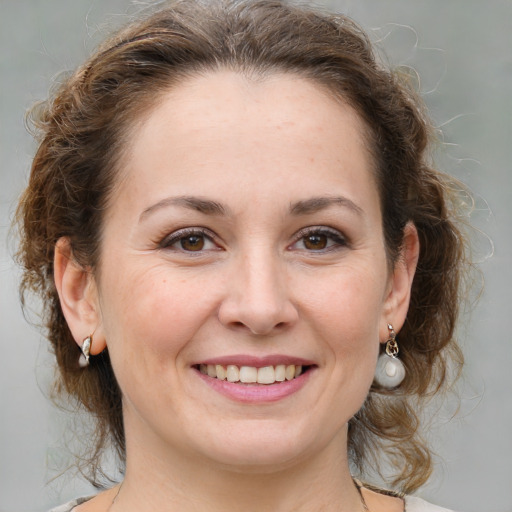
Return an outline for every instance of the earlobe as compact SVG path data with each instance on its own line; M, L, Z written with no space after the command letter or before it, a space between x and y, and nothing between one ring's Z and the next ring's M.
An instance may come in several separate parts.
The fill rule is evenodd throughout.
M381 333L381 342L387 341L387 324L392 323L397 333L400 330L405 320L409 306L412 285L418 261L420 249L419 239L417 230L413 223L409 222L404 229L404 237L402 251L394 267L390 280L390 285L387 297L382 320Z
M74 259L68 237L64 237L59 239L55 247L54 262L54 280L64 317L76 342L80 347L87 337L94 333L94 340L90 352L94 355L100 353L106 346L104 337L101 331L101 319L95 280L89 269L83 267Z

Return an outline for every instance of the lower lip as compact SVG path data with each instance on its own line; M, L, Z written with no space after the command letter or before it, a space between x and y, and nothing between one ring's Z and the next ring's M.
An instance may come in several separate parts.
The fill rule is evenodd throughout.
M194 369L197 375L213 390L235 401L246 403L255 403L276 402L292 395L299 391L307 382L314 371L314 368L309 368L306 372L295 378L289 381L278 382L269 385L261 384L246 384L234 383L210 377Z

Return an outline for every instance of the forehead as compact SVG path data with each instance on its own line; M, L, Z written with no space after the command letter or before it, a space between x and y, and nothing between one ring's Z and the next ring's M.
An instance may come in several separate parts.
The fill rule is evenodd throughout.
M321 136L343 124L350 125L357 133L362 144L366 145L365 127L361 118L351 106L327 87L310 79L291 73L270 73L263 75L249 75L227 70L218 70L201 75L188 77L163 93L149 110L142 117L137 129L146 131L152 138L158 134L151 129L161 130L174 122L174 128L182 132L187 129L191 135L197 134L203 129L213 129L221 135L219 128L237 126L239 133L245 125L246 129L260 128L277 128L291 134L294 129L308 131L308 139Z
M292 193L298 186L333 183L340 179L350 188L369 180L374 188L371 158L364 125L356 111L325 88L308 79L292 74L273 74L254 79L232 71L217 71L205 75L189 78L165 93L132 129L122 168L130 179L122 181L129 183L136 179L138 185L131 190L140 196L151 182L160 184L162 190L172 186L174 193L190 194L190 186L208 191L225 176L232 187L252 187L255 194L265 180Z

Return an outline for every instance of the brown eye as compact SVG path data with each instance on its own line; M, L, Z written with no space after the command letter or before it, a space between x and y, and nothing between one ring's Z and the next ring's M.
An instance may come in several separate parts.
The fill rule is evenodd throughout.
M175 252L188 253L201 253L220 249L214 241L214 235L202 228L197 228L193 227L179 230L167 236L159 243L159 247L162 249Z
M205 242L204 236L200 235L189 235L189 236L182 238L180 241L181 248L187 251L200 251L204 248Z
M325 234L316 233L318 234L313 234L305 236L303 240L304 246L307 250L321 250L326 248L328 244L328 238Z
M288 248L295 250L300 250L312 253L324 254L330 252L347 248L349 245L344 235L337 230L324 226L315 227L311 226L299 231L297 234L296 242Z

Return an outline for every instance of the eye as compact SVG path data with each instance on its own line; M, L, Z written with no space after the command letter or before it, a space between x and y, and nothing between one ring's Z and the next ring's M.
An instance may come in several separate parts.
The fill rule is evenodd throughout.
M206 230L199 228L187 228L173 233L165 238L160 244L160 248L186 252L199 252L218 249L218 246L214 243L212 235L207 234Z
M304 247L309 250L322 250L326 248L328 244L329 240L328 236L322 233L311 234L306 236L302 239Z
M293 249L305 250L311 252L318 252L334 250L348 245L346 240L342 234L336 230L324 227L312 227L301 230L298 234L298 240L290 247Z

